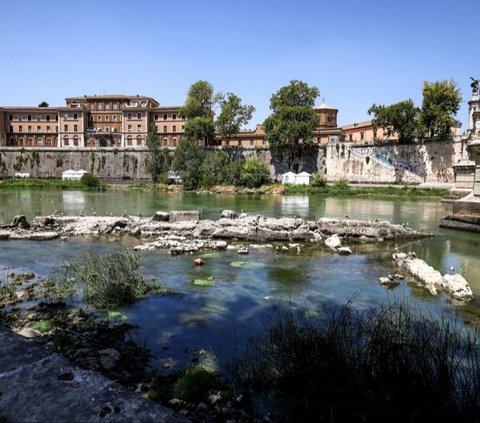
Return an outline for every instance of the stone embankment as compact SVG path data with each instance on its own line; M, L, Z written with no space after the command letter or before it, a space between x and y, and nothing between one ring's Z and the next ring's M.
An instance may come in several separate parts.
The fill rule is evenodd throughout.
M393 255L394 264L411 275L424 287L433 295L437 295L438 290L444 291L446 295L457 301L468 302L473 296L473 292L465 279L459 274L445 274L443 277L440 272L430 266L424 261L416 257L415 253L410 252L408 253L395 252Z
M321 243L340 253L349 254L349 250L341 246L342 242L372 242L377 243L387 240L414 239L430 236L403 225L393 224L386 221L362 221L358 220L321 218L315 221L292 217L273 218L257 215L238 214L230 210L225 210L219 220L201 220L198 211L187 211L157 212L152 217L132 216L62 216L56 215L35 217L30 228L10 225L0 230L0 239L7 240L29 239L36 240L48 240L58 238L66 239L70 237L113 237L132 236L137 238L143 243L135 248L142 250L167 249L173 254L188 252L195 252L202 249L226 249L229 242L266 243L275 242L282 243Z

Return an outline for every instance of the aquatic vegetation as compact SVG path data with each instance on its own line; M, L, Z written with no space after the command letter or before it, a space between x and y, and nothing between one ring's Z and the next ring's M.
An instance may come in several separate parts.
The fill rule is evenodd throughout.
M69 287L79 288L85 302L99 308L113 309L122 305L131 304L140 298L151 292L165 292L158 284L148 281L139 271L139 261L137 256L127 248L121 248L103 256L92 252L86 252L78 259L66 266L66 271L62 276L60 284L67 293Z
M237 388L244 388L271 413L273 420L300 421L366 421L475 421L480 413L480 350L477 330L468 328L456 320L434 318L424 314L416 307L404 302L386 304L374 309L360 311L349 304L335 307L321 318L311 318L287 308L277 307L266 321L263 334L252 340L249 353L240 361L235 372Z
M29 325L30 328L38 331L42 333L48 332L58 326L56 323L50 320L39 320L41 321L34 322Z
M237 268L246 269L257 269L265 267L265 263L256 262L236 261L230 263L230 265Z
M213 286L215 282L213 277L210 277L206 279L197 279L193 280L193 284L199 286Z

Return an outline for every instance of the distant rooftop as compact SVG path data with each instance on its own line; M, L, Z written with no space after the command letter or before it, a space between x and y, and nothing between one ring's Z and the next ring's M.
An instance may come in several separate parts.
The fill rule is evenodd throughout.
M339 110L329 105L323 101L319 106L314 107L314 109L324 109L337 110L337 111Z
M111 94L106 94L102 95L95 95L91 96L87 95L82 96L68 97L64 100L69 101L75 101L96 100L150 100L158 105L159 105L158 101L151 97L140 95L133 95Z

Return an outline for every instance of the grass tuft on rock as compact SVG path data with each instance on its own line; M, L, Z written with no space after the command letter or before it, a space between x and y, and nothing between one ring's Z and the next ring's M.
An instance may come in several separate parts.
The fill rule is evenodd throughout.
M42 333L44 333L48 332L52 330L58 326L55 322L48 320L42 320L40 321L34 322L29 325L29 327Z
M278 307L266 321L263 334L252 340L250 351L237 367L236 385L250 392L253 398L278 421L380 421L401 422L412 421L461 422L476 421L480 413L480 352L477 331L455 320L432 318L421 313L418 308L397 301L372 310L358 311L350 304L330 310L325 319L311 319L295 312Z
M186 401L201 401L206 399L209 390L214 388L217 381L217 375L215 371L199 364L198 366L191 366L186 368L181 375L175 382L173 386L173 393L176 398Z

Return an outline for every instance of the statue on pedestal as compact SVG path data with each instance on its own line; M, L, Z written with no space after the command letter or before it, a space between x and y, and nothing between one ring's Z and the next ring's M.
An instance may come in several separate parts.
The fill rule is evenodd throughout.
M472 95L474 96L479 95L479 86L480 80L472 77L469 78L472 80L471 86L472 90Z

